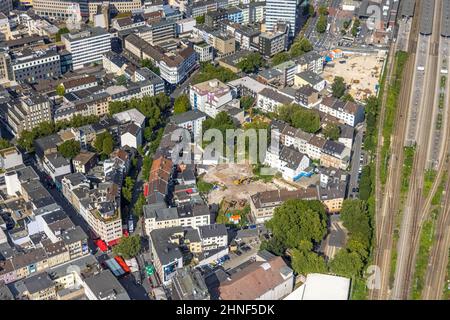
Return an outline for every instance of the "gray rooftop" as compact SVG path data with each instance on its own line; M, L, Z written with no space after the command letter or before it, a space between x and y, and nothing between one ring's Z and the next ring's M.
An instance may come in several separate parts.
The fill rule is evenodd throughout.
M441 23L441 35L445 37L450 37L450 0L443 0L442 20Z
M406 17L413 17L414 15L416 3L416 0L402 0L401 3L401 16Z
M202 239L214 237L225 236L227 235L227 230L225 225L223 224L212 224L210 225L200 226L199 228L200 234Z
M177 227L173 227L161 229L156 229L151 231L150 235L152 243L155 249L159 259L164 266L178 259L182 259L182 254L177 244L170 242L171 237L176 233L184 233L183 228L179 226Z
M421 6L420 29L420 33L424 35L432 35L434 16L435 4L435 0L428 0L426 1L421 1Z
M24 284L27 290L30 294L34 294L52 287L55 286L55 285L46 272L38 274L37 274L28 278L24 279Z
M108 270L103 270L103 271L90 277L85 280L85 283L99 300L130 300L130 298L125 290L119 282L112 273Z
M199 119L204 118L206 119L207 115L204 113L200 111L196 110L189 110L189 111L182 113L174 115L170 118L170 121L178 125L191 121L194 121Z

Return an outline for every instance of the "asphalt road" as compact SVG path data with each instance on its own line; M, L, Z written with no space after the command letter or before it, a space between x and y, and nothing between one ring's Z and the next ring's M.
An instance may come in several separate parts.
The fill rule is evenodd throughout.
M351 163L350 178L348 193L348 198L357 198L358 194L358 191L353 192L353 188L354 189L359 187L359 179L358 177L359 173L359 169L361 165L360 159L362 152L362 146L364 129L360 126L357 130L353 145L352 156Z

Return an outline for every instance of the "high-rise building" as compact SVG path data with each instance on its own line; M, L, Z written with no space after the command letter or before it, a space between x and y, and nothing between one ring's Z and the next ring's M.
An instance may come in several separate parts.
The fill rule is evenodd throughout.
M111 41L110 34L102 28L98 27L95 27L82 32L63 34L61 38L65 45L67 51L71 52L72 58L73 69L78 69L82 67L86 64L102 61L103 54L111 50Z
M293 38L298 27L298 14L299 8L298 0L266 0L266 27L267 31L275 31L276 26L278 22L285 22L289 24L289 36Z

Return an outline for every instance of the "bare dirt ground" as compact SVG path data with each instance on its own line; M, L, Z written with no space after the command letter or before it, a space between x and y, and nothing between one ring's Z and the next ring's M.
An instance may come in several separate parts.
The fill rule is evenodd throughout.
M221 188L210 192L208 196L208 203L220 203L222 199L233 200L248 200L250 196L258 192L280 189L276 184L271 182L267 183L261 180L257 181L252 181L248 183L245 182L239 185L234 185L234 180L244 178L249 178L253 177L252 169L250 165L238 164L221 164L211 168L203 177L203 180L210 183L215 183L221 186Z
M361 101L370 95L374 95L376 86L378 84L383 65L383 60L376 54L372 55L357 55L347 56L349 58L335 59L334 63L334 67L327 66L324 70L323 77L328 83L332 83L336 75L343 77L347 85L351 85L349 92L356 100ZM338 61L346 61L346 63L341 63Z

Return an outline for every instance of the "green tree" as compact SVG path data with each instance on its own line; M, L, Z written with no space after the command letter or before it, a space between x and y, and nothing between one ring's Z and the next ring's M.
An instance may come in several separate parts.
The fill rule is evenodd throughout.
M64 157L68 159L72 159L77 155L79 154L81 149L80 144L78 141L74 140L67 140L58 146L58 152Z
M190 102L188 96L185 94L179 96L175 99L174 106L174 113L177 114L187 112L190 108Z
M359 19L357 19L353 22L353 26L351 32L353 37L356 37L359 31L360 24L361 24Z
M147 180L149 176L151 167L152 165L152 158L149 156L145 156L143 160L142 169L142 174L144 178L144 180Z
M202 16L198 16L194 19L196 19L196 23L199 25L204 24L205 22L205 15L200 15Z
M133 208L134 208L133 212L137 217L141 217L143 213L143 207L146 203L146 200L143 194L140 194L138 198L135 203Z
M126 259L129 259L134 257L140 252L141 248L141 240L139 235L132 235L134 236L122 237L119 241L119 242L113 249L113 253L117 255L121 256Z
M362 168L359 190L359 199L367 201L371 195L372 191L372 185L371 168L370 166L366 166Z
M293 269L297 274L306 275L310 273L327 273L327 267L324 258L320 256L316 253L311 251L312 247L311 247L309 242L305 244L301 245L299 249L293 249L292 254L292 265Z
M121 75L116 78L117 84L118 85L126 85L127 83L127 79L125 75Z
M336 76L332 85L332 93L333 97L338 98L339 98L343 97L346 91L346 85L343 77L337 76Z
M65 92L65 88L64 85L60 84L56 87L56 91L55 89L57 95L60 96L64 96Z
M214 66L210 63L202 63L199 72L193 77L192 84L196 84L215 79L219 80L225 83L234 80L238 78L236 74L230 70L226 68L219 66Z
M351 20L347 20L343 22L343 27L346 31L350 26L351 24Z
M345 249L340 249L336 254L333 259L329 263L330 271L337 275L346 277L351 278L360 276L362 270L364 266L363 262L360 256L355 252L350 252Z
M273 56L271 60L271 64L272 66L276 66L280 64L289 60L290 58L290 56L288 52L279 52Z
M129 176L128 175L125 179L125 182L122 188L122 194L124 199L129 203L131 203L133 192L134 186L136 181Z
M296 40L293 44L290 49L290 57L293 58L300 56L307 52L312 51L313 47L311 43L307 38L303 37L299 38L301 39Z
M242 69L242 71L248 74L249 73L253 73L257 72L259 68L263 65L264 61L260 53L255 52L249 54L242 60L237 64L238 67Z
M99 153L106 154L104 155L109 155L113 150L114 144L112 135L107 130L106 132L100 133L96 138L94 142L94 147L97 151Z
M153 72L158 75L160 75L160 69L153 64L151 60L147 59L143 59L141 62L141 66L149 69Z
M326 233L327 217L323 204L319 201L315 200L311 201L292 199L285 202L279 207L275 209L273 218L266 223L267 227L271 230L274 236L278 239L288 248L299 248L302 242L306 241L312 243L318 243L322 240Z
M260 250L266 250L274 254L279 256L283 255L286 249L286 248L282 241L275 237L273 237L268 240L261 241Z
M329 8L325 5L321 5L318 10L319 14L323 16L327 16L329 14L328 9Z
M55 36L55 41L57 42L61 41L61 35L64 34L68 33L71 31L66 27L64 27L59 29Z
M365 202L361 200L347 199L343 203L341 211L341 219L345 228L347 229L351 238L358 241L367 248L370 246L372 231L370 223L370 219L369 215L367 211L367 206Z
M19 146L29 152L31 152L33 149L33 143L35 139L35 136L33 132L31 131L25 130L21 132L21 133L17 143L18 143Z
M242 108L246 111L254 104L255 100L253 97L249 96L244 96L240 98L240 104Z
M316 26L316 31L319 33L325 33L327 28L328 23L327 21L327 17L323 15L321 15L318 20Z
M332 124L326 124L324 128L323 127L323 132L324 136L328 139L334 140L338 140L340 136L340 129L338 125Z
M290 104L278 107L278 118L283 121L287 122L296 128L298 128L306 132L313 133L317 132L320 128L320 117L317 111L308 109L295 104Z
M9 141L3 138L0 138L0 150L11 147L12 145Z

